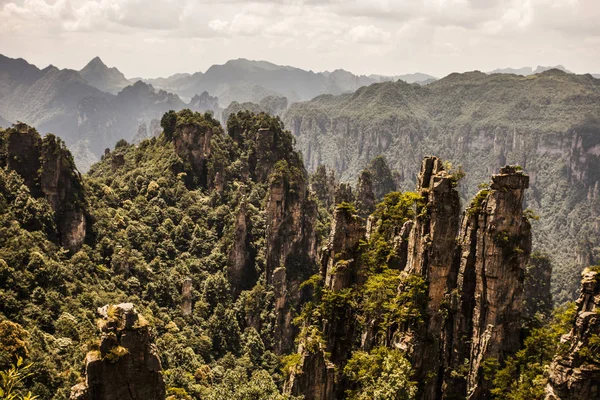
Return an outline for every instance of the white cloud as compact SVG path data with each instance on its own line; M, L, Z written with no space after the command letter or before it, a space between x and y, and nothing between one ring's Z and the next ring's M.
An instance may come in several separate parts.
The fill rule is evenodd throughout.
M316 70L343 68L360 73L379 73L396 74L418 70L440 76L455 70L489 69L509 65L563 64L578 72L600 72L600 2L596 0L394 0L32 0L0 0L0 53L33 61L43 66L50 63L68 67L80 67L91 57L99 55L130 75L165 75L181 71L192 72L205 69L212 64L240 57L260 59Z
M376 27L372 25L359 25L352 28L348 33L351 40L357 43L368 44L381 44L388 41L391 37L390 33L382 29Z

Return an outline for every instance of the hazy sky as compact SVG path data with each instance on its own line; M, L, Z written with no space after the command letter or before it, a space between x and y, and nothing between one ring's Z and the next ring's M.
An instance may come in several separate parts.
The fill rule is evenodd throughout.
M418 71L440 76L454 71L479 70L486 71L496 68L562 64L572 71L600 73L600 0L262 0L250 1L228 0L0 0L0 53L12 57L22 57L42 68L51 63L59 67L80 68L97 54L110 66L116 66L129 77L140 76L149 77L164 76L179 72L205 71L209 66L235 58L259 59L318 71L342 68L361 74L398 74Z

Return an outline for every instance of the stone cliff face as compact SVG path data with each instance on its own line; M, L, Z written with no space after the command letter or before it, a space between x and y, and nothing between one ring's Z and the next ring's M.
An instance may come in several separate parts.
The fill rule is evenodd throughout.
M531 250L531 226L523 214L524 189L528 187L529 177L512 167L503 167L498 175L493 175L489 192L480 192L465 217L459 238L461 246L458 292L461 297L455 331L453 340L459 340L465 333L471 338L468 358L470 362L466 381L468 398L483 398L489 389L490 382L483 380L482 371L484 363L487 359L494 359L502 363L506 356L515 353L520 347L521 325L524 312L524 301L523 292L526 267Z
M305 171L301 178L275 172L269 179L268 195L265 212L266 230L266 264L267 282L273 284L276 292L276 298L275 309L277 317L275 332L276 343L275 350L279 355L292 350L297 329L292 323L294 316L294 310L299 308L306 297L299 285L315 272L316 249L317 243L315 231L315 225L317 209L314 201L308 198L307 181Z
M323 330L325 345L312 343L308 336L300 342L298 350L301 360L297 371L293 371L286 385L287 392L296 395L304 395L307 400L325 400L343 397L344 386L341 382L343 378L341 372L338 367L345 364L352 352L352 344L357 327L350 308L344 307L337 310L337 314L332 318L324 323ZM335 212L331 233L326 247L322 250L321 269L321 278L325 283L325 287L333 293L337 293L358 283L359 275L360 259L359 244L364 237L365 231L362 219L353 213L351 209L338 207Z
M493 177L489 190L482 191L475 199L460 221L460 202L456 187L457 176L447 171L438 157L425 157L418 179L418 193L423 200L419 201L415 219L394 228L393 247L395 256L389 259L389 268L404 270L402 274L422 276L426 283L427 304L423 321L395 327L396 332L388 332L384 344L405 350L415 372L414 380L419 382L419 399L460 398L481 399L489 397L488 383L481 377L484 364L489 358L501 361L519 349L524 303L523 295L525 272L531 249L531 231L529 223L523 214L524 189L528 188L528 177L513 167L504 167ZM349 384L340 372L354 350L368 351L374 346L369 326L357 326L354 316L344 307L336 310L335 318L325 318L322 324L323 344L309 352L307 341L301 341L299 347L301 359L298 370L293 372L287 384L290 393L305 395L307 399L333 399L342 397ZM324 289L334 293L349 289L359 290L363 283L361 278L362 260L360 243L365 240L373 228L365 229L365 223L345 206L337 206L329 242L322 254L321 273ZM311 387L307 380L315 380ZM398 292L406 290L400 285Z
M211 139L214 133L213 129L200 127L190 124L179 129L173 140L176 152L182 159L189 163L194 174L198 181L201 186L205 186L209 183L208 170L208 160L211 154Z
M552 362L549 372L549 382L546 388L546 400L557 400L594 399L600 397L600 358L598 354L600 343L600 317L597 310L600 305L600 272L597 267L592 269L586 269L583 274L580 297L577 301L577 316L572 330L561 338L561 345L562 349Z
M89 352L86 357L86 382L72 387L71 400L164 400L166 395L162 372L161 363L146 320L136 311L132 303L125 303L117 305L108 305L97 310L102 317L99 323L102 332L99 350Z
M87 225L82 179L74 164L73 159L62 140L49 133L42 139L36 130L24 124L19 124L5 132L6 138L6 160L0 162L21 175L32 194L36 197L42 197L46 199L54 211L57 230L57 241L64 247L72 251L79 249L85 240Z
M408 255L405 271L423 276L428 284L427 322L418 334L422 337L417 341L413 350L413 366L417 371L417 379L425 384L422 389L423 397L432 399L440 397L440 382L443 363L441 334L445 322L441 307L455 284L456 278L456 271L454 267L454 251L459 225L460 203L451 174L445 171L441 160L436 157L426 157L422 163L417 189L426 202L423 210L419 210L408 240ZM438 380L427 378L434 372L438 375Z

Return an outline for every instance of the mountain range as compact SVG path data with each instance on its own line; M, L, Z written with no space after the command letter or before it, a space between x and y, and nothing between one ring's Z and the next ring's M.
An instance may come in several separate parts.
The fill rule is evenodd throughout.
M525 76L533 74L537 74L553 69L557 69L568 73L572 73L571 71L567 70L564 66L560 65L554 66L539 66L534 69L532 67L512 68L499 68L487 73L492 74L512 74L521 75Z
M34 126L42 132L58 132L72 150L77 164L82 171L87 170L91 164L97 160L106 147L110 147L120 139L133 140L143 139L151 125L155 126L162 114L170 109L190 108L196 111L210 111L220 118L221 111L234 101L241 103L252 101L257 103L268 97L276 98L287 97L286 103L308 99L324 93L338 94L353 91L364 85L386 80L405 79L410 82L433 81L434 77L423 74L414 74L394 77L374 76L358 76L343 70L319 73L265 62L241 59L210 67L205 73L177 74L167 78L129 80L115 67L109 67L97 56L79 71L51 66L41 69L22 59L13 59L0 55L0 126L8 126L12 122L22 121Z

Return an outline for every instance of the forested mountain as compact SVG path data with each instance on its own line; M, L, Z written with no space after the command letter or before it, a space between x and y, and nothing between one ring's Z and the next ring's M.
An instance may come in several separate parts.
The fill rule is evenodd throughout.
M600 323L594 311L598 304L598 267L586 270L578 306L568 305L553 311L549 287L551 264L544 255L530 254L534 215L522 207L532 179L517 166L503 166L469 203L461 202L458 189L465 172L435 157L423 158L415 191L397 191L397 176L382 157L374 158L360 174L355 190L321 165L310 177L293 145L294 139L278 118L243 111L229 116L225 130L213 116L185 110L163 114L160 135L141 141L137 146L121 141L82 177L63 141L51 134L41 138L36 130L22 123L0 132L0 369L7 372L18 356L22 358L0 388L11 395L29 392L44 399L98 400L119 399L386 399L489 398L572 399L593 398L600 388L600 361L596 356Z
M583 267L595 263L598 256L598 220L600 213L599 182L600 116L600 81L589 75L573 75L555 69L540 74L524 76L498 74L488 75L478 72L450 75L426 86L410 85L403 82L387 82L364 87L352 94L320 96L308 102L293 104L284 117L286 125L292 132L309 171L314 171L321 164L332 166L342 181L353 181L372 157L382 154L389 160L403 188L414 187L418 171L416 167L422 157L429 154L438 154L456 166L461 165L468 174L461 185L461 196L464 200L471 197L492 172L508 163L520 165L527 170L531 178L531 189L527 193L526 206L539 214L540 220L534 223L534 248L551 255L554 263L554 294L559 302L576 298L579 274Z

